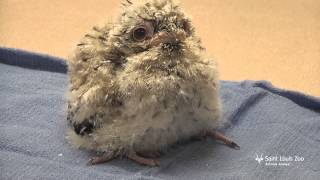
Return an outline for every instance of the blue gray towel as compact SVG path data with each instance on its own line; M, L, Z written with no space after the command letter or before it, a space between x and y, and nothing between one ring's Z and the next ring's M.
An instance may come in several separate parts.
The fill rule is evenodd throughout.
M224 112L223 120L227 123L221 129L226 135L231 137L241 146L241 150L234 150L214 140L200 141L191 141L185 144L176 146L160 159L162 166L153 168L141 166L126 159L117 159L105 164L93 166L86 166L87 159L92 156L92 152L86 152L71 148L65 140L66 122L66 93L68 86L68 77L66 73L66 64L62 59L13 49L0 48L0 180L16 179L73 179L77 180L88 179L177 179L185 180L190 179L293 179L320 179L320 99L300 93L283 90L273 87L270 83L263 81L247 81L239 82L221 81L221 96L223 100Z

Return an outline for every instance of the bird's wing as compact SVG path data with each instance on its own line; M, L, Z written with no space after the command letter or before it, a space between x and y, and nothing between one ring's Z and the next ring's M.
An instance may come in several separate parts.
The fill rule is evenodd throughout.
M77 46L74 52L68 61L69 69L70 84L68 98L68 118L69 123L76 133L82 135L91 133L102 124L106 124L106 121L111 118L110 114L116 109L111 104L117 102L117 89L113 80L115 75L113 65L105 58L108 54L108 44L107 40L109 35L110 28L107 26L101 27L103 28L94 27L92 31L85 36Z

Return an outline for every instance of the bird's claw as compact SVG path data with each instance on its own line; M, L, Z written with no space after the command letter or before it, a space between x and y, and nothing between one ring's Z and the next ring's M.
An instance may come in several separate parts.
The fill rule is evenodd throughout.
M152 167L159 166L160 166L160 162L158 160L154 159L145 158L136 154L135 152L132 152L127 155L128 159L130 159L140 164Z
M240 146L230 139L220 132L216 131L208 131L207 134L207 136L209 136L217 140L221 140L222 141L227 145L232 148L238 150L240 150Z
M240 150L240 146L234 142L232 141L229 145L229 147L234 148L232 149Z
M104 163L109 161L115 158L115 156L111 153L104 152L101 156L97 156L90 158L88 162L87 161L87 165L94 165Z

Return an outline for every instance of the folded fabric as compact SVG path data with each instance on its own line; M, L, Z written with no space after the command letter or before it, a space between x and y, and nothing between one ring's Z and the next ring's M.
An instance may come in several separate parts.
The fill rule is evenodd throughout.
M153 168L141 166L126 159L117 159L105 164L87 167L86 162L93 153L72 149L65 139L66 125L66 93L68 86L67 66L63 59L23 51L15 49L0 48L0 179L103 179L237 179L320 179L320 102L318 98L291 91L281 90L264 81L248 81L238 82L222 81L220 90L224 108L223 119L225 123L221 129L226 135L231 137L241 146L241 150L234 150L214 140L200 141L191 141L185 144L175 146L165 155L160 158L161 166Z

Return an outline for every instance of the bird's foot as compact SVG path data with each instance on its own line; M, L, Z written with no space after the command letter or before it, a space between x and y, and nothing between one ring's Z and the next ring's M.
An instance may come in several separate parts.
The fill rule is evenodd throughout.
M109 152L104 152L102 155L93 157L88 161L87 165L94 165L98 164L105 163L115 158L114 154Z
M135 152L130 152L127 156L127 158L132 160L140 164L152 167L157 166L161 165L160 164L160 162L158 160L154 159L145 158L136 154Z
M240 146L230 139L220 132L213 130L214 131L210 131L206 132L206 136L212 137L214 139L223 141L225 144L234 149L239 150L240 150Z

